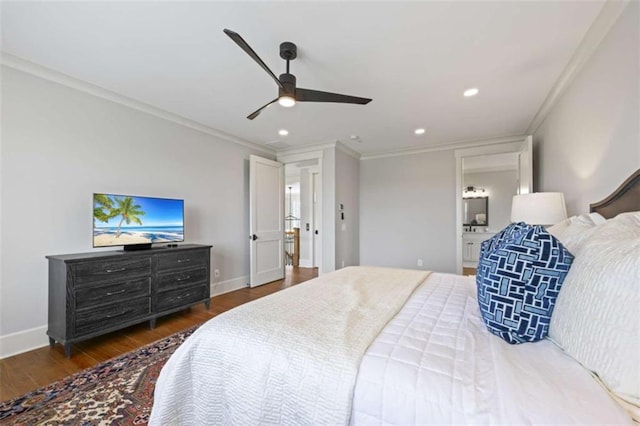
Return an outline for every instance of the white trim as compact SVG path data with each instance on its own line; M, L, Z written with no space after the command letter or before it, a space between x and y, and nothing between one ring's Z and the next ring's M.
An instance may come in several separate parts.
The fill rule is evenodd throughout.
M462 160L462 156L458 155L460 151L455 151L456 165L456 187L455 191L456 213L456 270L457 275L462 275L463 271L462 239L463 234L462 225L462 189L463 181Z
M181 116L133 99L103 88L23 59L5 52L1 52L1 64L46 80L60 84L121 105L161 118L215 137L225 141L241 145L266 154L274 155L276 151L269 147L261 145L242 139Z
M299 262L299 267L309 268L313 268L313 264L312 260L308 259L300 259Z
M519 152L518 147L513 144L515 142L519 143L526 142L530 136L523 136L506 141L502 140L495 140L491 143L487 144L487 146L480 146L461 149L456 149L454 153L455 158L456 158L487 155L504 153Z
M0 359L6 358L15 355L43 347L49 344L48 336L46 335L47 325L17 332L2 336L0 336Z
M210 284L211 297L223 294L243 288L247 287L249 282L249 276L241 276L233 279Z
M285 164L314 159L323 159L323 150L313 150L311 151L307 151L296 153L286 154L288 153L283 154L282 152L278 153L276 157L276 160Z
M483 146L478 146L462 149L458 149L453 152L456 160L456 229L456 272L461 276L463 268L462 241L463 232L462 219L462 195L463 175L462 162L464 157L472 157L476 156L498 154L512 152L520 152L525 145L529 156L528 162L532 166L532 161L531 157L532 151L532 136L521 136L523 137L515 138L508 142L495 140L496 143ZM528 184L532 186L532 175L527 178ZM519 186L522 184L520 175L518 178ZM532 187L529 185L528 192L532 191Z
M293 147L278 151L277 154L280 156L286 156L294 154L304 154L306 153L329 148L335 148L337 143L337 140L336 140L314 144L310 144Z
M489 172L510 171L517 171L519 166L515 165L504 165L502 166L483 167L476 169L468 170L467 173L484 173Z
M520 141L527 136L521 135L514 135L510 136L507 136L495 138L470 140L439 144L428 147L410 148L361 154L360 160L366 160L408 155L431 152L448 150L481 146L490 145L498 143L505 143L517 141Z
M534 134L551 111L561 96L571 84L574 79L597 49L602 41L616 22L624 9L631 2L628 0L607 0L600 12L586 33L578 47L563 70L533 119L526 132L528 134Z

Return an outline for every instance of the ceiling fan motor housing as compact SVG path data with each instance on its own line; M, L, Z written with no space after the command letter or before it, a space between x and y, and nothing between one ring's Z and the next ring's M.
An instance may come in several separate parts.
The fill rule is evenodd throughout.
M279 80L282 84L283 88L279 88L279 96L288 95L293 97L295 95L296 83L296 78L293 74L285 73L279 75Z

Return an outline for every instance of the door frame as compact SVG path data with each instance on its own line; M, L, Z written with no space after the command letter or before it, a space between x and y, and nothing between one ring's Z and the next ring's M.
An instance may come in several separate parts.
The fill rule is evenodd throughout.
M518 172L518 194L524 194L533 192L533 171L532 148L532 136L528 135L507 140L496 141L483 146L455 150L456 166L456 257L456 268L457 274L462 274L463 270L462 235L463 237L462 215L463 175L462 164L465 157L485 156L485 155L509 153L521 153Z
M286 154L277 154L277 161L283 163L284 165L308 160L317 160L317 176L320 182L320 189L317 195L317 201L319 209L319 217L314 218L313 226L316 227L312 231L312 249L314 252L311 258L318 261L315 267L317 267L319 276L322 270L323 257L322 248L322 232L326 229L322 215L323 197L322 193L323 150L311 150L311 151ZM320 253L315 253L316 241L320 242L317 245L321 248ZM315 229L319 230L318 236L315 235Z

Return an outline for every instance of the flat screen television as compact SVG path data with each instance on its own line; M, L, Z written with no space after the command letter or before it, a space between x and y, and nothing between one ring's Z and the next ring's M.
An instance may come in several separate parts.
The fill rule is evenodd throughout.
M152 243L172 243L184 241L184 200L112 194L93 193L93 247L123 246L125 250L147 249L151 247Z

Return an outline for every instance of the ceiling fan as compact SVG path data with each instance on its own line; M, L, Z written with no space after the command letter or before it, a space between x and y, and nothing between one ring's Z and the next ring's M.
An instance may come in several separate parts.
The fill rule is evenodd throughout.
M242 37L237 33L228 29L222 30L271 76L278 86L279 90L278 97L247 116L248 119L252 120L258 116L262 110L276 102L285 107L290 107L294 106L296 102L333 102L338 103L365 104L369 103L372 99L301 88L296 88L296 78L293 74L289 73L289 62L297 57L297 47L294 43L288 42L284 42L280 44L280 57L286 60L286 73L282 74L278 78L274 74Z

